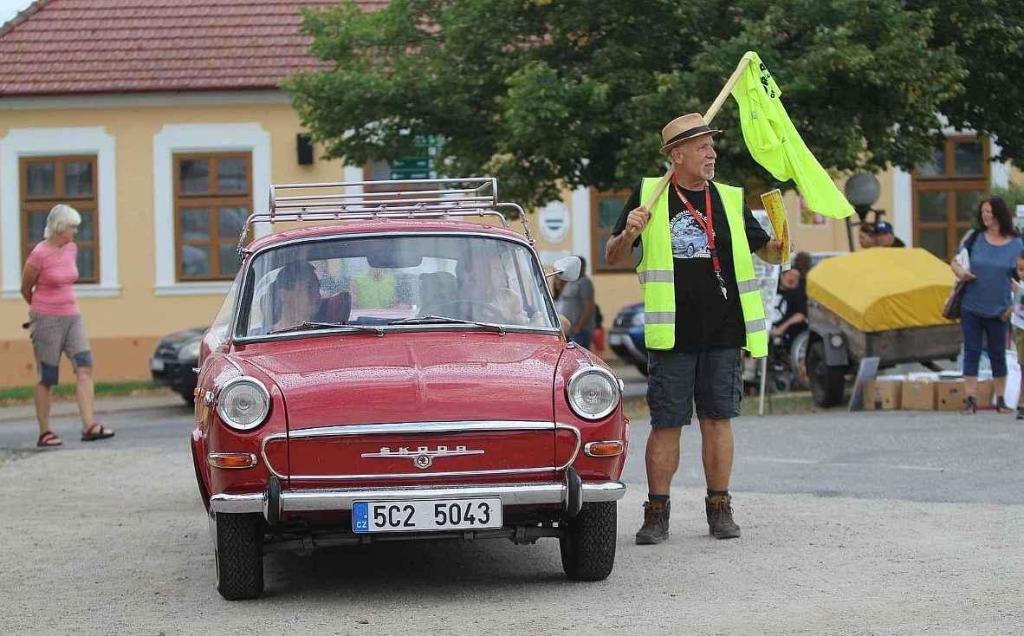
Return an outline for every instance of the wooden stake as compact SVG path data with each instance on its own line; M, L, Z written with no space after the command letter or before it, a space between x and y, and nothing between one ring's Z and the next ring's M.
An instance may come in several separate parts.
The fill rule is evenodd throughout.
M744 56L741 60L721 91L704 116L706 122L710 123L713 118L715 117L739 80L742 74L750 63L750 58Z
M705 121L709 124L721 108L750 62L750 58L744 56L741 60L721 91L707 111L704 116ZM649 197L642 205L644 209L650 211L651 207L668 185L672 176L672 171L671 167L659 181Z

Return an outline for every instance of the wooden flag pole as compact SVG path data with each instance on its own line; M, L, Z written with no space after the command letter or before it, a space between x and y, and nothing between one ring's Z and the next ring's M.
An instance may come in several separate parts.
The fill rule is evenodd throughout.
M744 56L741 60L721 91L707 111L704 116L705 121L709 124L724 104L731 92L750 62L750 57ZM670 168L659 181L649 197L642 205L644 209L650 211L651 207L668 185L671 179L673 170Z

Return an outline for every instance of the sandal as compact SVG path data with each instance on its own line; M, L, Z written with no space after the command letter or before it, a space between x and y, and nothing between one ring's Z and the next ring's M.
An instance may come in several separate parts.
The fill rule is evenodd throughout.
M37 441L37 447L53 447L62 445L63 441L58 435L51 430L44 431L46 432L41 433Z
M105 427L100 423L96 422L82 433L81 440L84 441L92 441L104 439L112 437L116 434L114 431Z

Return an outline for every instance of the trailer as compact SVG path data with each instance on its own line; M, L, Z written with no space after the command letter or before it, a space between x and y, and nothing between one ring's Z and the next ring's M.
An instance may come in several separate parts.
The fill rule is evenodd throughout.
M808 315L810 339L806 357L806 367L814 403L823 407L834 406L843 402L848 377L856 373L862 359L878 357L880 369L915 362L933 371L939 370L938 361L955 361L961 352L961 334L958 322L945 319L941 310L955 281L949 266L923 249L875 248L826 260L811 271L808 280Z

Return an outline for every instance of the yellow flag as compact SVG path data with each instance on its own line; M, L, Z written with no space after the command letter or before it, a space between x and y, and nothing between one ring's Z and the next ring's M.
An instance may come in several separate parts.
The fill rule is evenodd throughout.
M731 92L739 105L742 133L747 147L754 159L780 181L794 180L797 189L806 202L808 208L819 214L834 218L844 218L854 213L853 208L836 186L833 180L811 153L790 120L780 99L781 91L757 54L749 50L743 58L751 60Z

